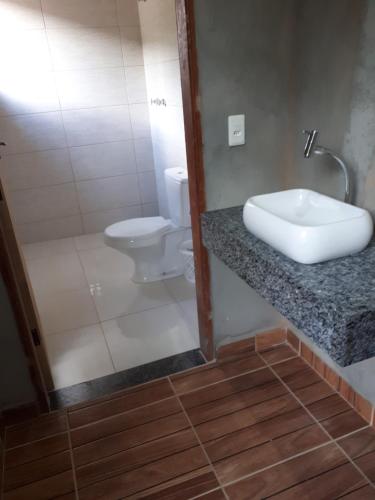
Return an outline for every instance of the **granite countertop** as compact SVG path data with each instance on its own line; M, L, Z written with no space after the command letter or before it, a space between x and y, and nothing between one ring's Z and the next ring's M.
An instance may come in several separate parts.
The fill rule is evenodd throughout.
M235 207L203 213L202 218L203 243L210 251L264 298L330 356L339 366L346 366L375 356L375 240L361 253L351 256L313 265L305 265L294 262L248 232L242 221L242 207Z

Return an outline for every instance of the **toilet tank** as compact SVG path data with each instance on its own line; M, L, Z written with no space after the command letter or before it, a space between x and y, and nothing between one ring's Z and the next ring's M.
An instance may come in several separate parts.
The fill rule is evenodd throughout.
M191 227L189 196L188 187L188 179L187 170L182 168L177 167L166 169L164 172L165 177L169 211L172 222L179 227Z

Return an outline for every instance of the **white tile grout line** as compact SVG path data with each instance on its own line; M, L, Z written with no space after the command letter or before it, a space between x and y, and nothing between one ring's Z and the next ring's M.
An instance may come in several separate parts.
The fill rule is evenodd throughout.
M101 333L103 337L112 366L115 374L117 371L115 365L109 345L101 322L98 308L94 297L92 297L90 284L80 253L76 248L76 254L85 279L92 302L94 306L98 322L96 323L100 329Z
M198 495L189 498L189 500L198 500L203 498L207 495L214 492L221 492L225 498L228 498L223 488L221 487L217 487L212 489L211 489L204 492Z
M236 484L244 480L252 477L278 466L286 463L293 460L293 459L301 457L306 455L312 452L325 447L332 443L330 442L326 442L316 446L304 451L298 453L292 456L274 463L250 473L228 482L222 487L224 488ZM295 483L286 489L295 486L300 483ZM271 495L274 496L279 492L276 492ZM299 482L305 482L304 480ZM338 466L334 467L337 468ZM341 464L339 465L345 465Z
M309 415L313 420L327 436L331 442L333 442L344 455L347 459L355 468L366 481L375 489L375 485L366 475L359 467L337 441L343 439L346 435L341 436L338 438L333 438L319 421L315 417L296 395L282 379L273 368L271 364L270 366L265 359L259 354L278 380L282 383L287 390ZM359 431L369 427L368 422L366 425L356 430L355 432L359 432ZM350 435L354 433L352 432L347 434ZM324 380L320 375L319 376Z
M201 440L195 428L180 399L169 376L168 377L168 381L177 400L180 406L182 411L186 418L199 444L199 446L203 453L220 487L222 487L221 482L211 461ZM222 490L226 499L229 500L229 498L223 489Z
M76 473L73 450L71 438L70 427L69 416L67 411L65 411L66 420L67 424L67 430L69 446L71 462L72 469L73 479L75 490L75 495L77 500L79 500L79 495L78 484L76 474Z

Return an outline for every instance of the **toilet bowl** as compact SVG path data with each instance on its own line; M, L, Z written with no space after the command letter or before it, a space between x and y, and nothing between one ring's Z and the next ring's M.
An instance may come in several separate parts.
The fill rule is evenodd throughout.
M189 237L190 232L190 210L188 194L187 171L180 168L165 169L165 177L169 211L171 215L171 220L160 216L130 219L113 224L106 228L104 234L104 240L107 245L129 256L134 261L134 273L131 279L136 283L147 283L178 276L184 273L184 263L179 251L179 246L183 240Z

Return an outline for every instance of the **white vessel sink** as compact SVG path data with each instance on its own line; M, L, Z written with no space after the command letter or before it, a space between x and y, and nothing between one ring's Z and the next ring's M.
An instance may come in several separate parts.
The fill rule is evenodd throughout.
M276 249L297 262L305 264L311 264L341 257L356 253L364 249L370 241L373 231L373 224L370 214L365 210L337 200L314 191L305 189L294 189L279 192L255 196L248 199L243 209L243 218L246 228L253 234Z

